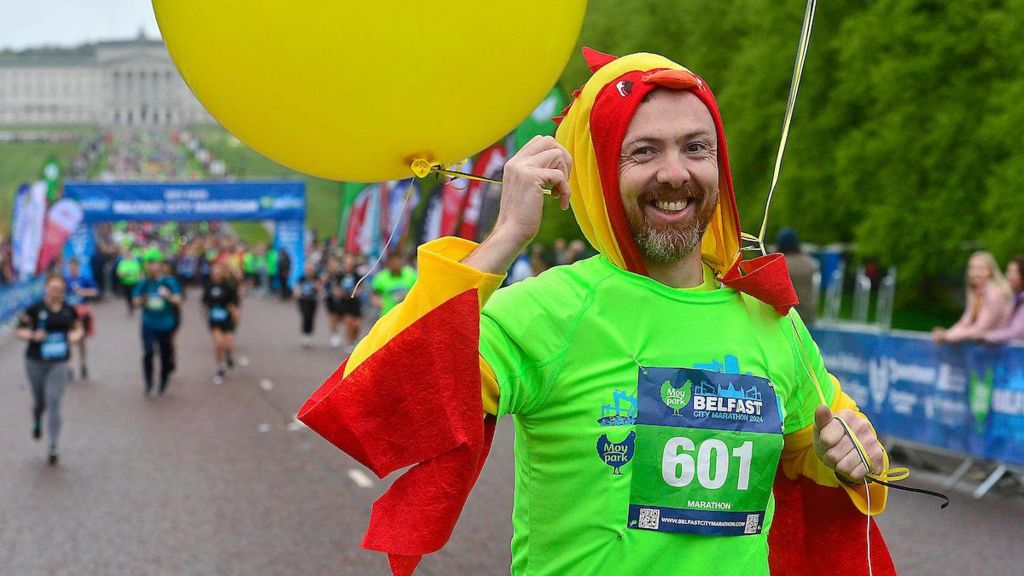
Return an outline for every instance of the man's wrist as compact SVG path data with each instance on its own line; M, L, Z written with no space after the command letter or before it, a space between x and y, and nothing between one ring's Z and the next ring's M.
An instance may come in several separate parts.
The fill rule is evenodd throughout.
M461 262L483 272L504 275L516 258L529 244L532 238L525 238L521 235L501 228L496 228L477 248Z

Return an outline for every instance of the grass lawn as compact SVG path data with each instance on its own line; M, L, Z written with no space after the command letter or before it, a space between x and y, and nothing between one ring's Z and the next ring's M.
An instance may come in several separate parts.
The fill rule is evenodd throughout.
M67 166L70 162L81 150L81 143L76 141L67 141L63 142L8 142L0 143L0 233L9 233L11 214L11 206L18 187L22 182L33 181L39 178L41 169L46 159L52 155L58 158L63 166ZM81 134L93 129L72 129ZM59 131L55 128L44 131Z
M220 127L207 125L193 127L189 129L200 139L215 158L223 159L229 172L241 179L293 179L306 181L307 209L306 225L314 230L319 238L326 238L336 234L339 226L341 203L341 187L340 183L301 174L268 159L236 139ZM236 222L233 226L244 239L246 234L254 234L258 242L261 238L252 226L242 226Z

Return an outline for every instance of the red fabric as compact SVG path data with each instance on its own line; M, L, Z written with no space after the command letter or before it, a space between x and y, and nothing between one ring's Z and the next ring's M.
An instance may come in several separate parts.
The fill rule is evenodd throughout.
M482 419L481 381L478 357L479 335L478 295L474 289L459 295L431 311L396 336L343 379L345 363L304 403L297 418L380 477L411 465L373 505L369 526L362 547L387 553L395 576L411 575L421 555L438 551L448 540L486 458L494 430L494 418Z
M786 315L799 301L793 287L784 255L776 253L749 260L737 260L721 279L723 283L732 288L748 294L761 301L770 305L781 315Z
M774 489L776 511L769 534L771 576L868 576L866 529L867 519L853 504L844 490L819 486L809 479L801 477L795 480L788 479L780 469L777 473ZM871 561L874 576L897 576L896 570L888 549L876 523L871 521Z

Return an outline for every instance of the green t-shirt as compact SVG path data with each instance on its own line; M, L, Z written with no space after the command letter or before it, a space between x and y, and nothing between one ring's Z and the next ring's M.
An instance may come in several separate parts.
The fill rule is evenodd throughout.
M140 282L142 274L142 267L138 259L133 257L120 260L116 268L116 274L123 284L128 285L134 285Z
M416 272L410 267L403 267L399 275L395 276L391 271L386 269L378 273L374 278L372 284L373 291L381 297L381 315L385 314L405 299L417 278Z
M828 400L834 394L821 356L795 311L782 318L766 304L706 279L705 289L678 290L617 268L601 255L569 266L558 267L495 293L482 310L480 352L495 372L500 390L498 413L514 415L516 470L511 572L515 575L612 574L768 576L767 534L775 506L770 492L783 435L811 425L818 398L801 357L798 333Z

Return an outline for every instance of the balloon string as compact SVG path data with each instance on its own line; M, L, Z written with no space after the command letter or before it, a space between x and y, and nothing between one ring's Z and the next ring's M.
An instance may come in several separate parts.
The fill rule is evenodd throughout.
M772 180L759 233L756 239L759 251L764 254L764 241L769 211L779 178L785 150L788 140L791 122L796 103L806 56L809 44L816 6L816 0L808 0L804 16L801 32L784 119L782 133L773 172ZM748 240L754 240L752 236L746 235Z
M352 292L353 297L357 294L359 289L362 284L377 268L385 256L402 223L405 219L406 210L414 191L412 182L410 180L400 213L399 217L392 229L387 240L378 257L371 267L367 271L357 282Z

